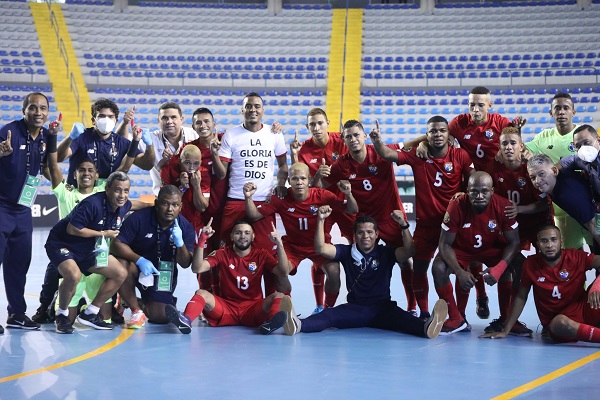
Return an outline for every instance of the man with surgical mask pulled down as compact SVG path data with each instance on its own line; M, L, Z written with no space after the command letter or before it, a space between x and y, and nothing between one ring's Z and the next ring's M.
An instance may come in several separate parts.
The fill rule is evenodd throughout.
M74 174L77 166L82 158L90 158L94 163L99 175L99 184L106 180L110 174L118 169L124 161L126 154L134 158L133 164L144 170L150 170L154 165L155 156L151 138L148 130L142 130L142 140L146 146L145 153L138 149L139 142L125 139L114 132L119 113L119 108L113 101L102 98L95 101L91 107L92 116L91 120L94 127L86 129L82 123L76 122L68 136L61 141L57 149L57 155L59 163L69 157L69 171L66 183L76 186L76 182Z

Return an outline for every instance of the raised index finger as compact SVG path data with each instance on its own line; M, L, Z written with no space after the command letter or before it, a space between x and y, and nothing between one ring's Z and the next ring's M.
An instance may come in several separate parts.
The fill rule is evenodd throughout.
M206 225L207 226L211 226L213 219L213 218L212 216Z
M298 141L298 130L295 130L295 132L294 141Z
M9 129L7 133L7 137L6 141L10 144L11 140L11 132Z
M271 222L272 227L273 231L276 231L276 228L273 222Z
M376 130L380 131L378 130L380 129L378 120L375 120Z

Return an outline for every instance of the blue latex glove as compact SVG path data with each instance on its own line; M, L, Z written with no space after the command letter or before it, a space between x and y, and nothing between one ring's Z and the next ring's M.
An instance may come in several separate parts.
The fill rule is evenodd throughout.
M154 274L158 275L160 273L159 272L155 267L152 262L148 260L143 257L140 257L136 262L136 264L139 268L140 270L143 274L148 276Z
M176 218L174 225L171 229L171 239L174 243L176 247L181 247L185 244L184 243L182 235L182 231L180 227L179 226L178 221Z
M143 129L142 132L142 139L143 143L147 146L149 146L153 144L151 136L149 129Z
M79 122L75 122L73 126L69 135L69 137L73 140L77 139L80 135L84 132L85 128L83 124Z

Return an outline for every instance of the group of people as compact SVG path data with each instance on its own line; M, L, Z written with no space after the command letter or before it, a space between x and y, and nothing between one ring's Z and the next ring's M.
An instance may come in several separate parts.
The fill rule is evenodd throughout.
M125 322L128 328L142 328L147 322L175 324L181 333L190 333L195 318L204 318L210 326L239 325L255 327L267 335L282 327L287 335L331 328L373 327L430 338L472 329L465 315L471 287L476 289L476 315L484 320L490 317L485 284L498 286L499 315L486 328L482 337L531 336L533 332L518 320L532 285L536 307L544 329L555 341L600 341L600 281L585 287L587 269L600 269L600 257L595 255L600 237L597 203L600 198L600 140L594 127L573 125L574 104L567 92L554 95L550 113L557 125L524 144L519 130L527 121L520 117L513 120L489 111L493 105L490 90L478 86L469 93L469 111L449 121L437 115L427 121L427 134L407 142L387 146L378 125L367 134L360 120L347 120L341 132L330 132L326 112L318 107L308 111L306 125L312 137L301 143L296 136L289 146L291 164L280 124L263 125L264 103L259 93L247 93L242 104L243 124L218 135L212 111L204 107L193 111L192 128L184 127L181 107L172 101L160 105L158 131L150 132L134 124L135 108L126 111L118 126L119 109L113 101L99 98L92 106L92 128L76 123L67 137L57 144L60 119L47 124L49 101L41 92L27 95L23 103L24 118L0 128L0 253L8 302L8 328L36 329L53 319L58 333L72 333L74 321L98 329L112 329L114 323ZM61 220L51 229L45 246L49 260L37 314L28 319L23 291L31 257L31 206L42 173L47 177L58 200ZM299 319L293 307L291 278L303 260L310 260L316 308L308 318ZM416 226L412 235L395 181L394 164L412 166L416 196ZM156 199L153 205L129 199L130 182L127 173L133 164L150 172ZM174 296L180 268L190 268L198 277L199 287L185 307L178 308ZM392 269L398 263L407 299L406 309L399 307L390 294ZM439 300L430 309L428 271L430 266ZM348 244L333 244L330 231L335 223ZM347 302L336 307L344 267ZM58 162L68 159L70 168L65 184ZM275 226L275 214L279 214L286 233L282 238ZM521 252L533 246L537 254L526 258ZM122 317L126 306L132 311L127 322ZM581 250L585 239L593 253ZM85 291L90 303L81 300ZM454 287L449 275L456 275Z

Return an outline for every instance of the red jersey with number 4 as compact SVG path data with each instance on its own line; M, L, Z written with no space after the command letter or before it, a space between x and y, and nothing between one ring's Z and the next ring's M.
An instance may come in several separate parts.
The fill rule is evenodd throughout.
M473 162L476 170L480 171L484 171L488 163L494 158L498 151L499 147L499 137L503 129L511 124L511 121L507 118L495 113L489 113L486 123L482 125L477 125L473 123L471 115L467 113L456 116L449 124L449 133L456 138L460 144L460 147L466 150Z
M318 188L310 188L308 198L303 201L299 201L294 198L291 188L284 199L279 199L276 195L272 196L270 202L261 204L257 208L264 217L276 213L280 214L288 239L293 241L294 246L305 247L313 251L314 247L314 233L316 229L318 210L320 206L327 205L331 206L332 210L341 211L345 210L347 201L339 199L335 194L327 190ZM331 218L325 219L325 237L326 243L330 243L331 239L330 232L333 222Z
M230 300L237 301L258 300L263 298L261 280L265 269L271 271L277 266L278 262L266 250L258 248L252 248L249 254L243 257L237 255L231 246L220 249L210 254L206 259L212 268L218 268L221 292L220 297Z
M495 193L507 199L515 205L528 205L542 200L551 204L548 196L541 194L533 185L528 175L526 162L521 163L520 167L514 170L509 169L503 164L495 160L488 164L486 171L492 176L494 183ZM553 217L552 208L550 205L546 210L537 213L527 214L521 213L517 215L517 220L519 224L520 239L522 244L529 242L541 226L553 223Z
M365 145L367 152L365 160L360 164L353 159L349 153L339 158L331 167L331 173L327 180L330 184L336 184L341 180L347 180L351 182L352 193L358 204L360 214L365 214L374 218L378 221L388 221L393 210L403 210L399 194L392 163L379 157L372 145ZM388 147L395 149L394 144Z
M470 203L467 194L463 194L456 199L450 202L442 223L442 229L448 232L457 234L452 246L458 258L470 258L475 254L482 257L492 257L501 252L506 243L502 237L502 232L517 229L518 225L516 219L505 216L505 207L510 204L508 200L496 194L492 194L491 200L484 212L477 214Z
M586 280L586 271L591 269L594 255L577 249L563 249L560 263L553 267L547 264L540 253L527 257L522 266L521 286L528 288L533 286L533 295L538 315L543 326L548 326L551 320L559 314L563 314L579 322L581 313L579 309L582 302L587 302L587 293L584 287Z
M341 156L347 153L348 150L341 138L341 133L337 132L329 132L329 140L325 147L319 147L314 141L312 137L303 142L301 148L298 153L298 160L308 166L310 175L314 176L322 162L323 157L326 161L326 165L331 165Z
M429 158L425 160L420 158L416 154L416 148L398 152L398 165L406 164L412 167L416 189L417 214L416 221L420 224L439 227L451 197L459 191L464 178L468 176L473 169L473 164L465 149L449 147L446 156L442 158Z

